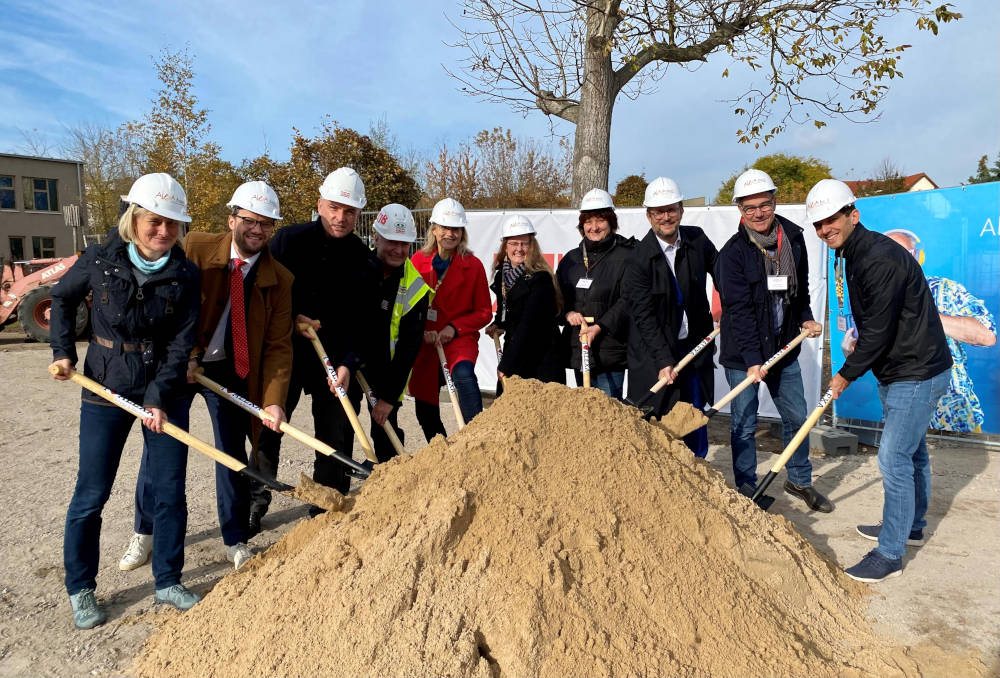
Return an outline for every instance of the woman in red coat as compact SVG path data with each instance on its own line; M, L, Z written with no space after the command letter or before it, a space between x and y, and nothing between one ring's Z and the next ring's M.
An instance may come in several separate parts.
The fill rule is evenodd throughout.
M454 199L446 198L434 205L430 220L431 224L424 247L412 257L412 262L432 291L431 302L424 333L424 342L415 362L409 384L409 392L415 399L416 416L428 442L437 434L447 435L440 416L439 393L443 380L435 344L439 342L443 346L464 419L467 423L482 410L482 400L474 369L478 354L479 330L488 324L492 316L492 308L484 266L468 249L467 222L464 207Z

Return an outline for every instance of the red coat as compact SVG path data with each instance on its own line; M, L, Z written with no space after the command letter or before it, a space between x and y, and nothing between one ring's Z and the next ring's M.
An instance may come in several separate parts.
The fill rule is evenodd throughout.
M475 363L478 357L479 330L486 326L492 318L492 308L485 270L481 261L471 254L461 255L455 253L442 283L431 303L430 311L436 311L437 317L433 320L430 312L425 327L425 331L439 331L450 323L458 332L452 341L443 346L449 366L465 360ZM426 402L435 403L439 402L439 387L440 362L434 345L424 343L421 348L414 365L408 391L413 397ZM412 263L432 290L437 286L438 278L432 266L433 255L418 251L412 258Z

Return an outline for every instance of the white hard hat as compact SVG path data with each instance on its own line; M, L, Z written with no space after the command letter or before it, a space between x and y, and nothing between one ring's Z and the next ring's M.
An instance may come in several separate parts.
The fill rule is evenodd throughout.
M357 208L364 208L366 204L365 188L362 179L354 169L342 167L330 173L325 179L319 190L321 197L327 200Z
M680 191L678 186L674 180L666 177L658 177L648 184L645 191L643 206L648 208L653 207L658 207L675 204L681 202L684 198Z
M193 219L187 212L187 201L185 192L179 183L172 177L165 173L154 173L141 176L133 184L126 197L126 201L140 206L162 217L184 222L189 222Z
M850 188L843 182L832 179L822 179L809 192L806 199L806 211L807 219L810 223L814 224L834 214L842 208L855 203L856 199Z
M264 181L252 181L241 184L235 191L231 199L225 206L232 208L237 207L242 208L259 215L277 220L281 219L278 196Z
M466 228L468 223L464 207L457 201L451 198L444 198L436 203L433 208L430 218L430 222L437 225L454 228Z
M535 235L536 231L531 221L526 217L522 215L513 215L506 220L503 225L501 234L502 238L505 238L528 234Z
M607 191L599 188L594 188L587 192L582 199L580 206L580 211L590 211L604 209L614 209L612 197Z
M741 174L737 179L734 185L733 200L734 204L741 198L759 193L770 191L776 191L777 189L772 179L767 173L757 169L749 169Z
M400 204L393 203L382 207L374 222L374 231L387 240L410 243L416 240L417 234L414 219L410 210Z

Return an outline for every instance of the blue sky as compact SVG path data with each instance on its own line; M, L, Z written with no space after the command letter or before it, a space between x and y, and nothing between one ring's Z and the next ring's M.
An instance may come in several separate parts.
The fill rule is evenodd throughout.
M551 126L540 112L525 117L500 104L491 104L463 95L441 65L454 65L463 53L444 44L456 36L446 17L461 13L456 2L259 2L81 2L45 3L3 0L0 27L0 151L24 152L21 130L36 130L55 149L63 140L65 126L91 121L111 126L142 116L158 86L150 59L162 48L189 48L195 59L195 94L209 111L213 138L233 163L269 150L277 158L286 158L293 126L310 135L326 113L344 125L367 131L372 120L384 116L400 143L430 157L441 141L461 142L482 129L500 126L546 141ZM901 60L905 78L895 81L879 120L860 125L834 119L826 129L795 125L761 151L737 142L735 132L741 124L725 100L738 94L737 83L719 76L731 64L723 54L692 72L675 67L659 83L656 92L632 101L620 97L614 112L611 152L611 186L630 172L675 177L686 196L713 195L726 177L760 155L773 152L815 156L830 163L837 178L863 178L888 156L907 173L926 172L941 186L956 186L974 172L979 156L989 154L991 163L1000 151L1000 48L995 35L1000 22L1000 3L984 0L955 0L965 19L943 27L938 37L911 28L911 18L887 24L889 39L914 45ZM571 133L569 125L557 123L557 132Z

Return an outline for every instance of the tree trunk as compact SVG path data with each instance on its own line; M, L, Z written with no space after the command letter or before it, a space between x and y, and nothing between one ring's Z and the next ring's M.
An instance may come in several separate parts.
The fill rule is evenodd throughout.
M608 189L610 155L610 135L613 107L617 92L612 66L609 42L606 36L613 33L613 26L609 26L608 22L618 22L592 7L588 12L587 23L587 38L584 51L584 76L580 97L580 106L575 135L572 183L572 205L577 206L585 193L594 188Z

